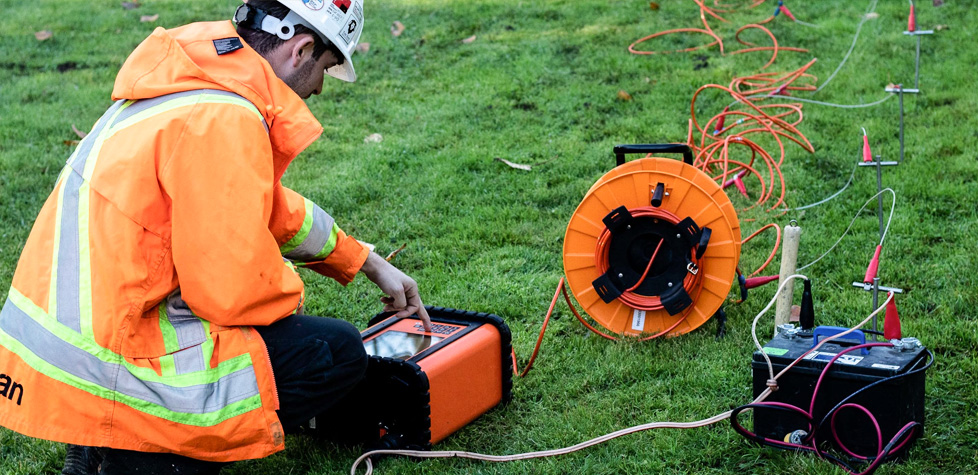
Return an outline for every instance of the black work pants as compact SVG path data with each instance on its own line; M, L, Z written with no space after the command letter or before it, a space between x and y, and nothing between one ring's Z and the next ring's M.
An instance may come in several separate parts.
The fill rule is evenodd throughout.
M367 358L359 332L353 325L345 321L329 318L300 315L293 315L266 327L255 327L268 348L280 404L278 415L286 433L294 433L311 419L330 410L360 382L366 372ZM207 462L172 454L149 453L101 448L102 457L100 475L161 474L211 475L218 473L225 463ZM329 418L318 417L317 425L322 426L329 423Z

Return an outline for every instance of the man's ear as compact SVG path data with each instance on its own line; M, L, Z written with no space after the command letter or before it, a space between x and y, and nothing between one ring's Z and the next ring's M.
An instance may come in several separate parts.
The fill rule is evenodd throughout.
M311 34L304 33L296 35L293 39L293 43L290 50L290 60L293 68L297 68L307 61L314 61L313 54L315 46L315 41Z

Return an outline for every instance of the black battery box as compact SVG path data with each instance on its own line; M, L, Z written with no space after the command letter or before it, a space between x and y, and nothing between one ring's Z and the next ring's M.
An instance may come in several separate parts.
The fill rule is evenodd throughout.
M859 456L877 456L879 440L873 422L859 407L849 406L837 409L838 413L821 424L826 415L842 402L861 406L871 413L879 425L883 446L907 424L914 421L921 424L906 443L900 445L893 455L901 454L923 433L925 393L925 368L928 352L914 337L893 341L895 346L858 349L844 354L833 363L824 376L815 399L812 421L818 426L818 440L829 440L837 448ZM827 342L801 360L778 380L778 389L764 401L788 404L809 412L816 385L828 362L846 348L866 342L863 332L856 331L840 339ZM808 332L797 331L789 325L780 327L778 333L762 350L770 357L775 374L809 351L818 341L846 330L838 327L820 327ZM754 434L779 441L796 430L810 431L809 422L796 412L759 407L753 410ZM755 398L766 389L769 376L768 366L760 352L755 352L752 359L753 393Z

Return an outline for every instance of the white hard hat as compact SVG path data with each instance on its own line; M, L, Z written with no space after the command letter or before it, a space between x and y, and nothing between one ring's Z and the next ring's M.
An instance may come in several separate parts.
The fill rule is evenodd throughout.
M353 82L357 79L352 60L352 55L359 41L363 28L363 0L279 0L277 1L290 9L290 13L282 20L269 15L251 16L255 10L249 8L246 4L241 6L235 14L235 20L240 24L245 18L254 22L262 30L275 35L284 40L290 39L294 34L293 25L300 24L315 31L326 41L335 45L345 58L343 63L325 70L326 74L344 81Z

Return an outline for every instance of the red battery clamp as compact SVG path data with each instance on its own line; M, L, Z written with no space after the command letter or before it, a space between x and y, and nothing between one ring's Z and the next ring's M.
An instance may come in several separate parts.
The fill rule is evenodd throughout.
M432 331L426 332L417 316L399 319L388 313L378 314L370 320L369 327L361 333L369 359L364 385L364 403L370 410L359 418L360 430L368 434L367 449L428 449L497 405L511 400L512 389L511 332L501 318L495 315L437 307L426 307L432 322Z

